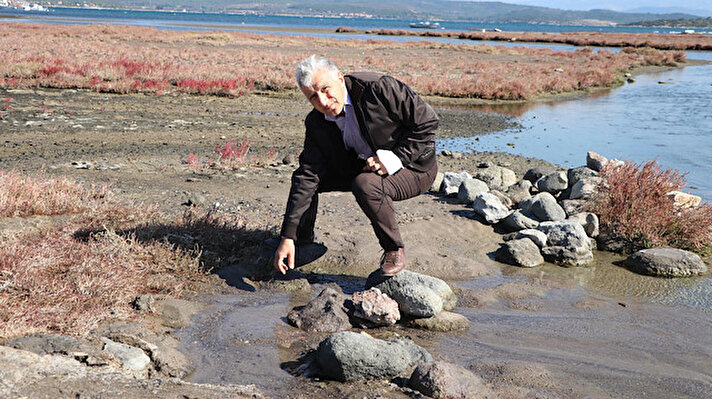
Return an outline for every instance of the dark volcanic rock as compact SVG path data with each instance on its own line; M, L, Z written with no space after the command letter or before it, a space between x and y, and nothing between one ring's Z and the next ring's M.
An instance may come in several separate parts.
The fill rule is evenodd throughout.
M345 300L345 296L331 288L325 288L319 295L304 306L294 308L287 316L289 323L296 327L309 332L331 332L349 330L351 326L344 304Z

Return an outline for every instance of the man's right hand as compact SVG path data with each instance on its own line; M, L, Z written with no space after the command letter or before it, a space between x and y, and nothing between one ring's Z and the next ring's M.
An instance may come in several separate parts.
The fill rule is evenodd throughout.
M275 252L273 257L274 267L283 274L287 274L286 273L288 269L294 269L295 259L295 247L294 240L290 238L282 237L280 243ZM286 264L284 261L286 257Z

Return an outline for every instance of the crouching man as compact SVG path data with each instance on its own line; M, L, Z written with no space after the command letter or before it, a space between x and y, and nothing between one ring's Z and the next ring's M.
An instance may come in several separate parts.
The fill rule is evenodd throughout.
M393 202L412 198L428 190L434 181L437 171L434 137L438 124L438 117L431 107L405 84L392 77L378 73L364 72L343 75L335 65L327 59L312 56L299 63L296 72L296 79L300 89L314 108L305 119L306 132L303 150L299 158L299 168L292 174L291 187L281 230L281 239L273 257L274 267L282 273L294 268L295 246L308 244L313 241L319 193L331 191L351 191L360 207L368 218L383 251L379 267L384 275L395 275L404 269L406 264L405 250L393 209Z

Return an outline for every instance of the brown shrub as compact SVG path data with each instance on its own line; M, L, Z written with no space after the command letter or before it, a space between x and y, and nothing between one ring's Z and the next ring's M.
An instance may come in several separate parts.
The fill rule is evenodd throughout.
M685 175L676 170L664 169L655 160L639 164L628 162L621 166L614 166L610 163L600 172L605 182L597 196L592 203L591 210L599 215L602 231L625 242L629 251L652 247L669 246L700 252L709 251L712 246L712 206L705 204L694 208L681 210L676 208L670 198L665 195L669 192L682 189L685 185Z

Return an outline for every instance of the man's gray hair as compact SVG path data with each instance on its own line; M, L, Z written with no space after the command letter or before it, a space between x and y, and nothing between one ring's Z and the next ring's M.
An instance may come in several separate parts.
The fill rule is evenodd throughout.
M296 70L296 80L300 89L305 86L311 86L313 76L316 71L322 71L322 70L330 72L334 74L338 74L340 69L331 61L325 58L312 55L299 63Z

